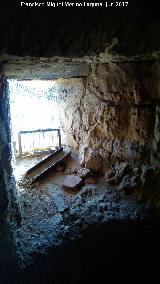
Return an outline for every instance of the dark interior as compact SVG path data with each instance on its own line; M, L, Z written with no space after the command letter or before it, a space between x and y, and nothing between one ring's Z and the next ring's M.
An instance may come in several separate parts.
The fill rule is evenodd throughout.
M160 43L160 21L158 5L152 1L130 1L127 6L116 7L116 0L113 7L77 7L47 7L47 3L40 7L28 6L28 2L21 7L21 2L6 1L0 4L0 120L0 284L48 284L111 283L115 281L145 281L151 279L153 284L158 276L160 245L159 215L160 205ZM13 167L14 154L13 149L9 83L10 79L17 80L21 84L21 80L50 80L56 86L48 96L51 104L55 93L57 98L61 124L67 142L63 142L64 151L67 146L71 152L64 161L60 161L38 179L38 184L32 185L29 180L23 176L24 180L16 180ZM28 157L28 170L33 166ZM71 187L70 183L74 182L76 178L77 184ZM65 180L69 175L69 186Z

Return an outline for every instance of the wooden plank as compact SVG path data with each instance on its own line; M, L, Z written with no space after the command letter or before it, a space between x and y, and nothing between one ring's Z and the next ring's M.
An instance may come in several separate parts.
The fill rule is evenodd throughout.
M38 181L45 177L48 173L54 169L62 164L63 164L64 160L71 155L71 152L69 152L66 154L61 158L57 161L51 166L41 173L35 177L33 181L31 182L33 183Z
M38 163L31 168L26 172L26 175L29 174L39 167L43 164L44 164L51 159L56 156L56 155L62 151L63 151L63 147L60 148L53 153L48 156Z

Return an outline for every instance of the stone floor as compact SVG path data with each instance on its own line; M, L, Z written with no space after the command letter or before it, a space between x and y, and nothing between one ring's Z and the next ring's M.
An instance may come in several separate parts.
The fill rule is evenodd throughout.
M58 172L51 174L39 184L32 188L24 188L18 185L19 198L21 214L22 218L21 223L14 233L14 238L17 245L17 252L21 266L21 270L15 283L37 283L41 284L56 283L69 283L76 284L91 280L89 275L102 277L108 265L108 275L113 264L116 268L122 265L121 260L123 259L124 265L128 265L128 261L133 264L132 256L143 244L143 239L148 233L148 224L150 224L150 208L136 200L118 191L114 188L106 184L103 178L99 178L97 184L86 184L79 190L73 192L62 188L63 176L71 173L80 167L76 158L73 154L64 173ZM18 166L27 169L28 165L26 160L26 165L18 161ZM143 251L139 253L143 262ZM85 278L84 274L88 274Z

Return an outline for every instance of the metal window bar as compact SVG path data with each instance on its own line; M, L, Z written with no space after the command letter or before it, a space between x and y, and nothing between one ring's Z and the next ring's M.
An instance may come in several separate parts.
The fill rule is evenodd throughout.
M54 138L54 134L50 132L57 132L57 136L58 142L57 146L60 148L61 148L61 136L60 129L53 129L49 128L47 129L40 129L34 130L22 131L18 132L18 155L21 156L26 152L32 152L33 151L36 149L41 149L42 151L42 148L48 149L52 147L53 146ZM23 142L22 136L26 134L32 134L30 141L26 142ZM27 147L28 147L28 151L27 151ZM37 136L35 135L38 134ZM28 139L29 141L29 136Z

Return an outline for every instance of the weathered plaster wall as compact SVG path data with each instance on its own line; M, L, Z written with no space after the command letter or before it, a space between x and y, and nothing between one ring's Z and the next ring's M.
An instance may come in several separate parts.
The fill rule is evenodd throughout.
M83 130L82 119L83 111L81 108L82 106L85 93L85 79L79 78L73 78L69 79L60 79L56 81L57 90L56 88L57 95L57 99L59 111L60 120L64 131L66 136L66 142L67 144L75 149L78 149L81 136L83 135Z

